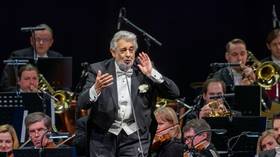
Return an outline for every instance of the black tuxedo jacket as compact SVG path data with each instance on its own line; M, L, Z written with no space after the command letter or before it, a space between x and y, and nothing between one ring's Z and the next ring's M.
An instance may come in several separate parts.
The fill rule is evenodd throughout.
M94 128L99 130L102 132L107 132L116 118L117 117L118 103L118 98L116 78L115 65L115 59L111 59L89 65L89 71L88 76L83 91L78 98L78 103L79 107L84 108L91 108L91 112L89 116L88 129ZM136 65L133 65L133 74L131 77L131 93L132 101L135 111L137 122L140 129L144 131L148 131L151 124L155 120L153 112L155 108L156 98L158 96L165 97L171 99L179 97L179 90L175 83L169 79L163 76L164 82L160 84L154 82L148 78L140 71ZM108 73L112 75L114 79L113 84L103 90L99 96L96 102L90 102L89 94L89 90L95 82L96 76L99 69L102 73ZM140 92L138 87L142 85L148 85L149 89L145 92Z

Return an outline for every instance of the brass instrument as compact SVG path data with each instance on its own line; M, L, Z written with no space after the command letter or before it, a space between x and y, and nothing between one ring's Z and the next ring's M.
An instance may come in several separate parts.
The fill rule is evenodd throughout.
M267 61L262 63L254 56L252 52L248 51L248 61L249 61L253 63L251 66L255 73L256 77L256 81L258 85L268 90L269 89L276 84L279 80L279 70L280 70L278 65L271 61Z
M227 110L225 106L220 104L218 101L219 100L216 100L212 101L207 104L211 110L208 116L211 117L225 117L230 116L230 112Z
M64 112L64 111L70 107L70 105L69 105L73 98L74 94L73 92L63 90L59 90L55 91L44 77L42 74L39 74L39 87L38 87L40 91L43 91L48 93L55 98L54 109L55 107L55 113L59 114Z

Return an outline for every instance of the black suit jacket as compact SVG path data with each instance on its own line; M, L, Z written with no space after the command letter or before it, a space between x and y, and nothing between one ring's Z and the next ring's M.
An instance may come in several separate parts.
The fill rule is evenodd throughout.
M118 103L118 99L115 66L115 59L111 59L89 65L88 73L89 72L83 92L79 95L78 99L78 103L79 107L86 108L91 108L91 112L89 116L89 120L88 123L89 129L93 128L97 129L102 132L107 132L116 118L117 117ZM131 92L132 102L134 106L136 113L137 123L140 129L144 131L148 131L152 121L154 122L155 120L153 112L155 108L156 98L158 95L165 98L173 99L179 97L179 90L175 83L169 79L163 76L164 82L160 84L155 83L148 78L140 71L135 64L133 67L133 74L131 77ZM99 96L96 102L90 102L89 95L89 91L90 87L94 84L98 69L103 73L108 73L112 75L114 79L112 85L104 89ZM148 85L149 89L144 93L139 93L139 86L144 84Z
M26 48L14 51L11 54L11 58L33 58L34 54L34 50L33 52L34 49L31 47L27 48ZM62 57L64 56L60 53L52 50L50 50L47 52L47 56L50 57Z

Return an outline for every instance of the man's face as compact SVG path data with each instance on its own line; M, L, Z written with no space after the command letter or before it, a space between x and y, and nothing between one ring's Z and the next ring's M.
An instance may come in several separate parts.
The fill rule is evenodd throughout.
M277 37L273 40L272 40L270 44L267 44L268 49L271 51L272 55L278 59L280 59L280 36Z
M47 143L47 139L45 134L48 130L46 126L44 125L44 121L42 120L37 122L36 122L30 125L29 125L28 129L29 133L29 135L33 144L35 147L36 148L40 148L42 143L44 147ZM43 141L43 142L40 141L44 140Z
M29 70L31 71L23 71L20 78L19 77L18 85L19 85L21 90L24 92L32 92L37 91L38 87L38 83L39 83L37 71L33 70Z
M276 135L277 133L278 139L280 136L280 119L274 119L273 122L273 130L274 128Z
M201 133L203 134L195 136L197 134L195 132L192 128L189 130L184 132L184 136L185 142L184 140L185 144L189 147L187 148L192 148L192 138L193 140L193 145L193 146L197 146L196 145L201 143L202 141L206 140L207 136L207 134L205 133ZM194 139L193 138L194 136L196 137Z
M40 31L35 31L36 51L39 56L41 56L45 55L52 45L53 43L53 38L51 33L47 30L38 30ZM33 47L34 49L34 45L32 37L30 40L31 44Z
M119 65L121 64L128 65L126 66L130 67L132 66L135 59L135 45L134 47L133 42L129 42L122 39L117 42L117 48L113 49L111 49L111 53L113 57L114 57L116 61Z
M5 133L0 133L0 152L11 152L13 148L13 142L11 134L8 132L3 132Z
M236 44L231 44L229 49L228 51L225 55L225 57L228 63L238 63L243 64L245 65L247 61L247 55L248 57L246 46L244 44L238 43ZM233 68L237 70L240 71L240 67L238 66Z
M207 104L211 101L213 101L209 98L212 96L222 95L224 94L223 89L223 87L221 83L219 82L212 82L208 84L207 92L205 93L203 93L203 99L204 99L206 104ZM222 99L217 99L217 100L222 102Z

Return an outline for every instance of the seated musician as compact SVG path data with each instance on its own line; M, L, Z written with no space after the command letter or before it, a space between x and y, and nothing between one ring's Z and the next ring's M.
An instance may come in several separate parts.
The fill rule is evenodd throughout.
M184 157L200 156L205 157L219 157L219 155L216 150L214 146L211 142L211 133L209 130L211 129L208 123L203 119L193 119L189 121L188 121L184 127L183 130L184 142L187 146L186 152L184 153Z
M15 131L14 127L8 124L5 124L0 126L0 152L7 152L7 157L13 157L12 149L17 149L19 147L19 143L18 138Z
M227 43L226 47L225 58L228 63L239 64L241 65L239 66L230 66L222 68L216 72L214 73L213 78L216 78L221 80L225 82L225 83L229 93L234 92L234 87L237 86L246 86L255 85L256 79L257 81L257 77L255 74L253 67L248 65L249 52L247 49L246 43L241 39L235 38L237 39L233 39ZM266 93L264 89L262 89L262 110L266 110L269 109L271 105L271 101ZM253 56L252 54L249 55Z
M257 153L259 157L265 156L270 157L268 156L274 157L276 153L276 148L278 147L279 149L279 143L277 141L277 135L275 131L271 129L263 132L261 136L259 137L257 145Z
M30 114L25 118L25 124L28 131L29 137L31 140L34 148L43 148L41 147L48 148L52 148L56 147L56 144L50 139L48 139L46 135L48 131L49 132L52 131L52 125L51 118L47 115L45 113L39 112L35 112Z
M34 66L30 64L28 64L26 65L21 67L18 72L18 84L20 92L37 92L38 88L39 80L39 73L38 69Z
M242 114L240 112L231 110L231 114L230 112L229 105L225 105L226 101L225 103L222 97L217 99L211 99L211 96L215 96L224 95L226 91L225 83L221 80L217 79L209 79L204 82L202 90L203 94L202 96L203 98L204 104L199 113L199 118L208 117L224 117L229 116L232 114L234 116L238 116Z
M164 108L159 108L155 111L155 115L158 125L155 137L154 138L152 146L153 155L157 157L171 157L169 156L178 157L182 157L184 148L183 144L181 140L181 130L177 116L175 110L170 107L162 107Z

